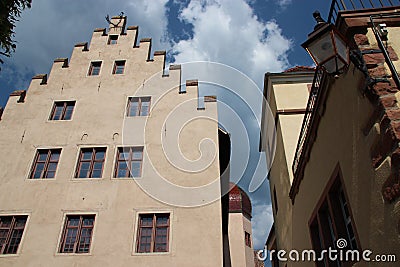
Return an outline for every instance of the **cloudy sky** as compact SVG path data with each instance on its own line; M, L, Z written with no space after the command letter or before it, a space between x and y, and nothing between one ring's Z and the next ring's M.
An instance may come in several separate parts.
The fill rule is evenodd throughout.
M318 8L326 19L331 0L126 0L122 1L118 0L33 0L32 9L24 11L16 29L17 51L11 58L6 60L0 72L0 106L5 106L9 93L15 90L27 89L32 76L41 73L48 73L55 58L62 57L69 57L75 43L89 41L94 28L107 26L105 15L118 15L122 10L128 17L128 25L139 25L139 38L152 37L154 50L167 50L169 62L211 61L225 64L242 72L253 80L256 85L262 86L264 72L279 72L295 65L312 65L310 58L300 46L314 26L312 12ZM251 193L254 215L253 222L254 248L262 248L272 222L272 217L268 185L265 181L255 192ZM245 180L254 173L259 177L266 177L266 168L253 167L247 169L243 176ZM254 136L250 138L256 154L259 133L253 129ZM264 155L258 154L255 159L263 159ZM246 190L249 180L242 183ZM256 115L258 122L260 116Z

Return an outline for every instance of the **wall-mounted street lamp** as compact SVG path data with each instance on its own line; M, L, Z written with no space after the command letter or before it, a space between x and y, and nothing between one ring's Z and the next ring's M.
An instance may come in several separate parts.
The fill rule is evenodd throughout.
M328 74L338 75L345 68L349 65L350 58L349 57L349 48L341 34L337 30L334 25L326 22L322 19L319 12L317 10L312 14L317 22L313 32L308 35L308 40L301 45L305 48L312 58L317 66L322 66Z

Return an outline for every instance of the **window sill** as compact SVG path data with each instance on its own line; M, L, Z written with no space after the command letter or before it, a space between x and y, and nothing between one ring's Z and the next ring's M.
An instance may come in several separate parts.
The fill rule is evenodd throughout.
M17 254L0 254L0 258L17 257L19 256L19 253L15 253Z
M111 180L126 180L124 181L131 180L135 180L142 179L142 177L111 177Z
M94 178L79 178L73 177L71 180L75 182L86 181L93 181L100 180L98 181L104 180L104 177Z
M132 256L166 256L171 255L171 252L169 251L167 252L156 252L142 253L136 252L132 253Z
M25 180L34 181L54 181L56 180L55 176L54 178L28 178Z
M55 253L55 256L93 256L92 253L62 253L59 252Z
M150 117L150 115L142 116L143 115L131 116L126 115L125 118L145 118Z

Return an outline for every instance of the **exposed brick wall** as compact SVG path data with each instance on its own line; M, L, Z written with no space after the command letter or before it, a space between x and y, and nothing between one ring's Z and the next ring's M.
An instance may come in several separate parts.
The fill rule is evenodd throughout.
M354 35L354 40L360 50L366 52L363 56L369 74L372 79L378 78L378 82L372 82L368 92L371 101L378 105L375 113L379 115L373 118L374 122L379 124L379 135L371 150L372 165L376 169L389 156L391 160L391 174L384 183L382 187L382 195L387 202L391 202L400 196L400 150L399 146L400 142L400 108L396 95L399 91L392 77L389 69L385 65L385 58L382 52L378 52L379 48L370 46L371 42L365 34L358 33ZM387 49L390 59L394 61L400 60L392 47L388 45Z
M262 267L266 266L264 264L264 262L260 261L257 256L257 252L259 251L255 250L254 253L254 255L255 267Z

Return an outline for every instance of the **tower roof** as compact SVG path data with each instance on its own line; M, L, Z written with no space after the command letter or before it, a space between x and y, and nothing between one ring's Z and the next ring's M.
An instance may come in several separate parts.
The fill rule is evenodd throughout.
M230 183L229 200L229 212L232 213L241 213L245 216L251 219L252 215L252 207L250 199L246 193L239 187L235 184L234 183Z

